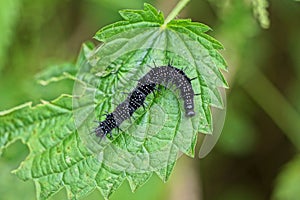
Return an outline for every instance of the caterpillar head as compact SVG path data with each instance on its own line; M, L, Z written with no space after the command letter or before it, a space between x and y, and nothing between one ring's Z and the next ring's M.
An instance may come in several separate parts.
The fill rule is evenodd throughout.
M111 114L107 114L106 116L106 120L105 120L101 122L99 122L99 126L95 129L96 136L101 138L101 139L105 137L105 136L109 134L110 137L112 137L112 133L111 132L113 128L115 128L116 123L114 117L112 113Z

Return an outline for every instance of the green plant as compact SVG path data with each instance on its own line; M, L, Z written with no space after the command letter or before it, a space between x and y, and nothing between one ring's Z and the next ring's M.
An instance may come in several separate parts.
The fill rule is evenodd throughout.
M76 82L73 96L69 94L64 94L50 102L44 101L40 104L32 107L30 102L0 113L0 147L1 151L19 139L31 150L28 156L14 173L23 180L33 180L36 186L38 199L47 199L65 186L68 193L68 198L73 199L84 197L97 188L106 199L127 179L133 192L144 183L154 174L157 174L163 181L167 181L175 164L178 152L182 152L193 157L198 131L207 134L212 133L210 106L222 108L223 104L218 88L228 86L220 71L227 69L226 63L217 50L224 48L220 43L205 33L210 30L209 26L186 19L173 19L188 1L182 0L165 21L162 14L149 4L145 4L144 10L123 10L119 12L124 20L104 27L96 34L95 38L104 44L98 48L88 43L83 46L76 65L69 64L48 69L38 76L39 82L44 85L65 79L70 79ZM95 111L91 112L93 117L101 115L110 108L111 99L118 99L117 93L112 92L116 88L120 89L133 87L133 80L125 83L121 81L122 77L138 78L140 73L144 71L146 65L151 65L154 61L164 66L170 62L182 67L189 66L189 77L197 77L194 87L201 94L195 100L197 117L189 119L185 118L179 102L171 92L165 91L159 96L149 102L150 107L139 116L125 131L137 133L154 125L161 122L163 114L167 116L168 120L161 124L157 136L150 139L143 137L142 139L129 134L120 134L112 141L113 147L119 147L117 152L111 147L99 147L95 140L81 140L89 135L87 130L81 130L82 124L87 124L87 120L84 115L96 105ZM142 156L149 156L149 163L159 163L149 165L156 167L144 168L144 160L125 161L142 152ZM111 160L116 157L121 157L118 151L132 155L121 161L120 166L110 165ZM83 84L87 88L93 88L96 94L95 98L78 99L82 91L85 98L90 96L81 88ZM142 67L136 71L138 60ZM166 149L159 154L150 152L159 152L162 148ZM99 154L105 154L104 158L99 159ZM132 169L133 164L139 167Z

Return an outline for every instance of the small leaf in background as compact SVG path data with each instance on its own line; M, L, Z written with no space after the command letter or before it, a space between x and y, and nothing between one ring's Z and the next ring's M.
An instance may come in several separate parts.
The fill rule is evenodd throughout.
M65 79L74 77L77 71L76 67L77 66L72 63L64 63L66 64L55 65L47 68L43 71L36 75L37 82L42 85L45 86L53 82L57 82L62 80Z
M252 0L254 14L255 16L258 20L261 26L261 27L266 29L269 28L270 24L270 21L268 16L269 14L267 10L269 4L267 0Z
M57 82L66 79L70 79L74 80L79 67L82 63L86 62L88 56L92 53L94 46L95 45L90 42L88 42L83 44L80 52L77 59L77 63L75 64L71 63L67 63L58 65L51 66L42 71L37 74L35 78L39 84L44 85L44 86L49 84L53 82Z

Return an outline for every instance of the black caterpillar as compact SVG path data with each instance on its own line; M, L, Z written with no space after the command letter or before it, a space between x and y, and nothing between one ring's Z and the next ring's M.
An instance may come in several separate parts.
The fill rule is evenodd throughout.
M194 97L195 95L191 83L191 79L187 77L185 73L181 70L172 66L170 64L166 66L157 67L153 68L144 76L139 80L136 88L130 93L125 101L119 104L116 108L112 113L106 114L106 118L104 121L98 122L99 124L93 132L99 137L102 138L109 134L110 137L112 137L112 130L115 128L120 129L119 127L123 121L130 118L137 109L142 106L144 107L144 102L147 96L155 91L158 85L163 85L165 86L171 84L175 85L180 92L180 96L183 98L185 111L187 117L191 117L195 115L194 108Z

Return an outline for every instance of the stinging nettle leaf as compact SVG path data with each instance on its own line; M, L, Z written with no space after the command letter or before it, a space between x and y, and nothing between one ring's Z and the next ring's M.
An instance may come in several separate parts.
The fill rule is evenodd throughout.
M198 132L207 133L212 133L212 126L210 106L214 106L222 109L224 107L219 87L227 88L228 86L220 70L228 68L218 50L224 48L219 42L204 33L211 29L205 25L187 20L174 20L164 26L159 13L150 5L146 4L144 10L126 10L120 12L125 20L107 26L97 32L95 38L105 43L95 49L94 54L89 57L87 62L81 66L81 70L77 75L77 80L81 81L75 84L73 95L74 99L74 107L79 109L74 114L79 134L86 146L104 163L114 169L118 169L127 173L143 173L156 172L163 180L167 180L178 157L178 151L194 157L194 147ZM93 126L94 121L103 121L106 113L113 112L117 105L126 99L124 92L130 93L137 85L137 81L153 67L158 66L165 66L170 63L186 72L188 77L197 77L197 81L193 82L193 87L200 96L195 98L197 116L193 118L186 118L178 95L167 91L160 95L146 99L146 104L151 105L145 111L137 110L132 119L125 125L121 124L121 129L125 133L119 134L116 130L112 133L114 139L99 143L99 138L94 134L87 134ZM153 13L157 13L157 17L153 17ZM118 156L114 157L116 152Z

